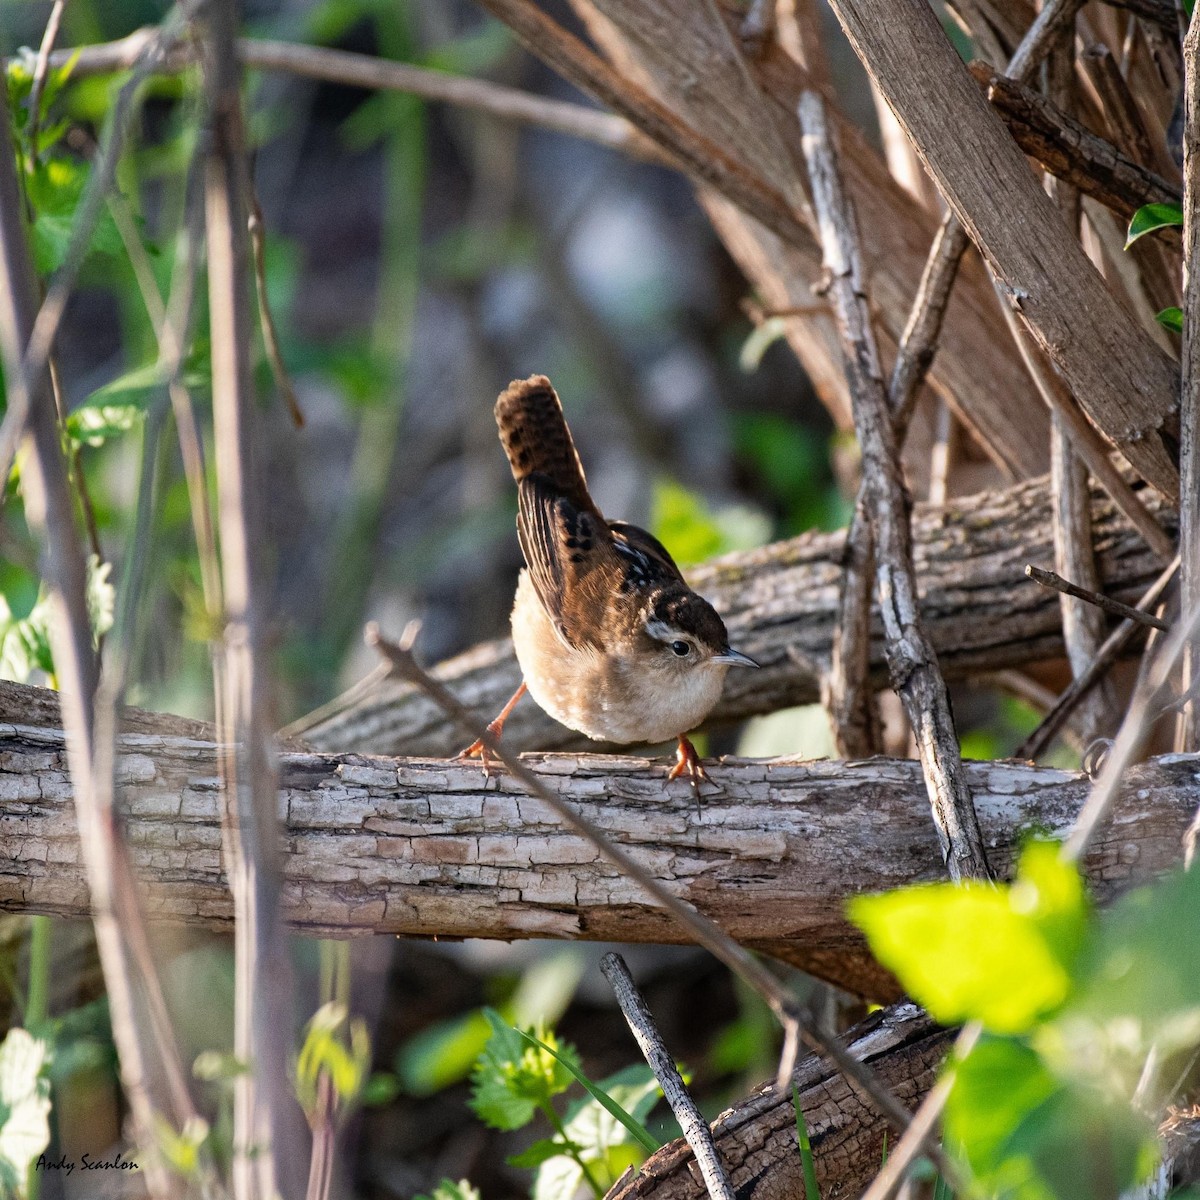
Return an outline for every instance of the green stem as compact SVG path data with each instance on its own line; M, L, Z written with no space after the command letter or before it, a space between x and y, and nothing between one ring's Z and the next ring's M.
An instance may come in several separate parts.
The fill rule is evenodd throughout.
M49 1011L49 995L51 963L52 918L38 915L30 918L30 944L28 992L25 1008L25 1027L34 1029L46 1021Z
M603 1200L604 1191L592 1174L589 1168L573 1145L560 1118L548 1100L543 1100L539 1106L564 1144L564 1151L576 1162L597 1200Z

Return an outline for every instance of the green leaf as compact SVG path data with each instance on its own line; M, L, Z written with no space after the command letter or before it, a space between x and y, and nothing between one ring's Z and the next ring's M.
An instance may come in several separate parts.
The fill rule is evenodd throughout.
M622 1104L619 1095L631 1096L633 1105L644 1104L649 1097L650 1103L645 1106L647 1114L657 1097L658 1091L657 1084L648 1067L635 1066L613 1076L600 1085L594 1084L582 1071L576 1063L560 1056L554 1049L531 1035L522 1033L524 1037L555 1057L596 1102L614 1118L651 1154L661 1147L645 1127L635 1109L632 1114Z
M50 1083L46 1073L50 1051L49 1044L21 1028L12 1028L0 1045L0 1185L0 1194L17 1194L18 1189L23 1191L28 1168L49 1144Z
M1134 213L1129 225L1125 250L1142 237L1159 229L1183 226L1183 212L1180 204L1172 202L1147 204L1141 207Z
M1081 959L1076 997L1063 1017L1063 1037L1079 1048L1083 1038L1083 1056L1097 1065L1104 1058L1111 1065L1126 1061L1130 1074L1154 1045L1161 1056L1200 1042L1200 872L1176 872L1152 884L1127 893L1101 914L1098 933Z
M568 1144L556 1139L541 1139L520 1153L509 1157L505 1160L508 1165L523 1169L535 1169L550 1159L562 1155L568 1155ZM574 1146L575 1152L579 1150L579 1146Z
M627 1168L643 1161L648 1149L633 1140L631 1128L614 1115L600 1097L624 1111L638 1124L649 1113L661 1094L649 1068L640 1064L627 1068L593 1085L595 1095L571 1105L567 1111L564 1129L568 1139L578 1147L578 1153L602 1186L609 1187ZM531 1200L554 1200L573 1195L582 1181L582 1173L575 1160L561 1156L547 1160L537 1171Z
M443 1179L434 1190L431 1196L416 1196L413 1200L482 1200L479 1191L464 1178L456 1183L447 1179Z
M762 513L748 506L728 506L717 511L712 510L699 495L675 481L663 479L655 483L651 509L651 530L664 544L678 563L684 565L702 562L716 555L739 549L749 549L762 544L770 538L770 523Z
M956 1067L944 1117L946 1139L960 1148L981 1188L989 1194L999 1193L1020 1200L1082 1200L1115 1197L1144 1177L1154 1162L1153 1126L1124 1102L1085 1085L1057 1080L1034 1050L1017 1039L985 1036Z
M349 1020L345 1005L330 1001L320 1008L307 1025L296 1065L296 1091L302 1107L308 1114L316 1110L320 1078L328 1078L343 1108L348 1108L358 1102L370 1064L370 1045L365 1023L360 1019ZM348 1035L348 1043L342 1039Z
M160 1114L152 1113L154 1125L153 1133L157 1148L170 1167L185 1179L194 1176L199 1168L201 1151L211 1132L208 1123L199 1117L190 1118L182 1129L178 1131Z
M1172 306L1165 308L1156 314L1156 319L1164 328L1176 333L1183 333L1183 313L1179 307Z
M794 1085L792 1091L793 1105L795 1113L799 1149L801 1157L806 1200L820 1200L820 1190L816 1176L811 1144L799 1098L798 1090ZM886 1142L884 1152L886 1163Z
M548 1030L539 1038L511 1027L495 1010L488 1008L483 1012L493 1032L473 1071L471 1107L486 1124L505 1131L520 1128L531 1120L535 1111L568 1088L574 1076L566 1064L578 1072L579 1062L577 1052L565 1043L560 1043Z
M997 1033L1020 1033L1063 1004L1071 990L1071 970L1084 942L1089 909L1083 887L1074 868L1062 863L1052 843L1034 843L1022 855L1016 883L1010 887L974 883L923 885L876 896L858 896L848 905L851 918L866 934L877 959L896 974L908 992L942 1023L954 1024L975 1018Z
M394 1074L383 1072L377 1072L370 1077L363 1088L361 1096L361 1102L364 1107L385 1107L393 1102L399 1095L402 1089L400 1082Z
M430 1095L466 1077L483 1051L489 1039L490 1027L481 1009L458 1018L435 1025L413 1037L396 1055L394 1066L406 1092L415 1096Z
M143 416L141 408L135 405L102 405L86 404L69 413L65 423L67 435L78 446L99 447L109 440L131 430Z

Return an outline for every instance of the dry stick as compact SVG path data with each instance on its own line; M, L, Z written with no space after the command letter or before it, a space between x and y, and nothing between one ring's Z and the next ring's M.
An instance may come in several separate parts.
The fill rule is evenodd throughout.
M244 67L291 74L322 81L375 90L394 90L487 113L497 118L536 125L638 157L662 162L665 153L622 117L578 104L541 97L515 88L348 51L270 40L240 39L237 48ZM145 30L121 40L81 48L72 76L76 77L110 73L130 66L145 43ZM182 71L195 61L187 48L181 46L161 66L164 71ZM68 54L52 55L52 64L68 61Z
M909 1128L888 1155L887 1160L861 1200L888 1200L903 1183L912 1164L923 1151L926 1144L934 1135L954 1082L953 1067L947 1072L943 1066L943 1073L932 1089L928 1092L914 1114ZM971 1022L961 1030L946 1061L960 1060L972 1050L983 1030L979 1022ZM958 1195L966 1195L966 1189L956 1183L953 1190Z
M601 959L600 968L613 990L617 1002L691 1149L711 1200L734 1200L735 1195L714 1143L711 1129L690 1095L672 1057L667 1050L644 998L637 987L623 959L618 953L609 952Z
M1078 702L1113 665L1129 641L1143 626L1140 620L1126 619L1107 639L1086 669L1066 688L1038 726L1015 751L1013 757L1019 759L1033 759L1039 756L1061 728ZM1163 594L1177 573L1180 562L1178 555L1157 578L1139 600L1137 608L1144 613L1158 604Z
M113 810L102 806L95 778L94 705L97 671L86 598L86 570L77 539L74 515L44 363L37 372L25 375L23 361L35 321L37 285L25 240L6 107L0 100L0 349L11 401L19 387L27 396L29 421L28 454L22 477L27 518L42 542L43 571L52 595L51 641L61 692L61 703L83 855L86 863L96 937L110 1005L110 1013L122 1080L142 1146L153 1146L155 1109L182 1115L152 1098L151 1065L154 1057L142 1043L135 994L135 968L121 929L140 916L128 858L123 854ZM146 1162L150 1185L165 1195L166 1176L156 1155Z
M515 755L493 737L441 682L422 670L410 651L418 627L411 623L399 644L386 640L373 622L365 629L365 640L379 651L396 673L419 688L444 714L456 722L470 741L479 741L509 772L630 878L641 886L705 948L721 961L766 1002L785 1030L785 1045L800 1039L812 1050L827 1055L854 1088L869 1100L897 1129L905 1128L909 1119L906 1110L869 1068L850 1056L836 1036L823 1028L817 1020L801 1021L795 999L754 956L690 904L677 897L595 825L559 797ZM778 1085L785 1086L795 1064L794 1052L782 1059Z
M7 376L7 410L0 426L0 480L8 477L17 445L23 432L31 401L29 381L40 377L47 365L55 337L76 279L84 260L106 196L111 187L137 91L165 54L164 48L173 35L172 28L165 25L148 39L129 80L120 91L76 214L63 264L58 271L37 314L23 354L21 370Z
M1200 632L1200 605L1183 614L1139 681L1129 709L1089 797L1077 818L1073 832L1063 846L1062 856L1066 861L1077 862L1086 851L1089 841L1106 817L1118 793L1125 771L1140 749L1151 722L1152 706L1169 688L1172 676L1189 644ZM1190 864L1200 826L1195 820L1185 837L1186 857Z
M848 758L865 757L879 750L878 718L869 681L870 653L870 622L874 549L870 523L865 516L865 481L860 487L843 554L843 577L828 676L823 682L823 701L829 713L839 754ZM888 400L898 449L902 446L922 383L933 361L952 286L969 240L956 218L947 213L935 235L899 345L888 389Z
M905 126L946 199L1000 275L1030 330L1089 413L1147 479L1173 500L1178 498L1177 468L1173 456L1173 437L1177 435L1178 372L1166 353L1110 293L1029 172L1024 157L976 89L926 0L829 0L858 55ZM1050 13L1073 13L1076 0L1048 4L1034 25L1049 30ZM1110 354L1112 344L1123 347L1120 356Z
M697 132L669 108L610 65L544 13L530 0L480 0L481 6L510 27L520 41L531 53L549 65L567 80L625 117L678 160L678 167L695 180L711 186L790 245L811 246L811 232L783 195L709 138Z
M29 114L27 124L27 139L29 143L31 159L36 163L39 156L38 143L41 101L50 65L50 56L58 36L67 0L55 0L46 25L36 60L29 99Z
M252 245L252 255L259 319L264 345L276 386L282 397L295 427L302 428L305 422L290 375L283 359L273 314L268 297L265 257L265 234L262 210L254 185L247 172L248 191L247 206L249 214L248 227Z
M971 73L985 87L988 100L1024 152L1037 160L1043 169L1087 194L1126 220L1143 204L1180 201L1179 188L1123 154L1112 142L1092 132L1045 97L996 73L988 63L971 63Z
M1081 410L1061 377L1047 366L1030 344L1013 310L1010 297L997 278L993 276L998 303L1031 378L1050 411L1061 415L1064 424L1069 430L1073 446L1092 474L1163 562L1169 561L1174 556L1174 544L1112 461L1109 447Z
M1196 336L1200 328L1200 22L1191 21L1183 46L1185 113L1183 144L1184 164L1184 260L1180 470L1181 480L1180 533L1181 579L1181 612L1191 612L1200 606L1200 339ZM1200 706L1190 694L1177 725L1178 748L1194 752L1200 742ZM1187 694L1200 672L1200 650L1193 644L1185 652L1183 687Z
M1027 577L1041 585L1078 599L1114 615L1129 619L1165 632L1170 628L1167 623L1152 614L1109 597L1097 591L1079 586L1057 573L1028 564L1024 570Z
M982 835L965 779L946 690L933 649L922 627L913 563L907 500L897 461L896 440L865 299L854 214L844 192L821 97L805 91L798 106L804 149L842 343L874 533L878 595L887 639L887 657L894 686L903 701L916 738L941 847L951 878L991 878Z
M1051 485L1053 500L1053 529L1055 566L1060 574L1081 582L1093 595L1099 593L1101 583L1093 549L1088 469L1073 448L1070 430L1062 413L1056 410L1051 415ZM1063 636L1073 677L1087 669L1105 635L1105 623L1098 608L1077 601L1089 599L1076 592L1064 591L1060 600ZM1068 112L1074 105L1074 49L1071 43L1056 48L1047 61L1046 84L1052 99ZM1080 733L1086 744L1110 729L1113 696L1106 682L1091 692L1081 706ZM1047 175L1044 185L1073 231L1080 233L1081 206L1079 192L1070 185Z
M227 621L224 633L225 700L222 769L226 810L225 848L235 909L235 1055L250 1067L235 1079L233 1182L237 1200L269 1200L278 1190L290 1195L287 1178L299 1166L285 1131L296 1113L287 1080L291 1024L287 940L279 914L278 786L269 725L270 690L263 666L261 598L259 497L253 463L253 399L246 199L248 184L236 45L237 7L233 0L215 0L205 8L204 61L210 144L205 170L205 202L212 354L212 398L216 451L221 560Z

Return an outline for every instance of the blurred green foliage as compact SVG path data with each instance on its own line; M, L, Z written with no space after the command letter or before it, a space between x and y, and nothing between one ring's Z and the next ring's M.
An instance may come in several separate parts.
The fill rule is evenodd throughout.
M978 1021L985 1030L978 1044L950 1067L952 1086L945 1113L945 1132L982 1191L1030 1200L1075 1200L1116 1197L1146 1178L1158 1158L1151 1116L1171 1100L1200 1039L1200 939L1196 938L1200 896L1200 873L1183 871L1126 894L1100 915L1093 911L1076 868L1062 861L1055 844L1031 843L1022 855L1013 885L931 885L853 900L849 911L879 959L895 973L908 992L942 1022Z
M642 1124L662 1093L648 1066L632 1066L596 1084L584 1076L577 1051L541 1025L530 1031L518 1030L490 1009L484 1012L492 1033L473 1071L472 1109L488 1126L507 1131L521 1129L540 1112L554 1129L553 1137L540 1139L508 1160L511 1165L536 1170L532 1200L559 1200L573 1195L585 1183L598 1199L629 1166L637 1164L658 1145ZM587 1099L573 1102L561 1118L552 1102L577 1082L587 1092Z

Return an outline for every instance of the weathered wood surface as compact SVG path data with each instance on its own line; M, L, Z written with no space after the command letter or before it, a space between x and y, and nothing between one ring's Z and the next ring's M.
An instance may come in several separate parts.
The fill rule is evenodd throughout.
M733 6L687 0L573 0L573 6L594 40L621 71L646 88L688 124L726 148L756 174L804 206L807 193L795 109L798 93L814 81L774 43L746 56L733 31L744 14ZM984 271L974 262L963 270L930 374L930 385L952 405L994 459L1016 478L1030 477L1048 467L1048 420L1009 341L992 335L995 307ZM896 182L878 151L846 120L837 120L849 188L860 213L873 309L886 354L891 355L903 328L938 221ZM699 196L724 243L770 308L812 305L812 289L823 277L818 241L788 244L709 189ZM837 423L851 427L849 400L841 370L839 342L827 316L787 318L788 339ZM662 38L662 29L676 30L679 36Z
M280 756L285 918L292 927L314 933L677 942L679 927L591 847L503 776L486 781L477 765L442 761L292 752ZM530 763L547 782L662 880L740 939L870 995L895 994L882 972L867 969L861 940L842 915L847 896L940 877L944 871L918 763L880 758L859 763L737 760L709 767L719 792L698 810L687 782L666 783L666 762L605 755L533 756ZM142 733L124 736L118 767L128 838L151 917L227 928L233 912L221 861L216 747L210 741ZM0 724L0 910L85 915L88 899L61 730ZM1155 759L1131 772L1114 818L1097 839L1086 866L1100 899L1177 861L1186 824L1200 801L1197 759ZM1088 790L1087 779L1060 771L999 762L968 764L968 775L991 859L1003 875L1022 834L1035 827L1063 831L1071 824Z
M855 1092L830 1064L813 1055L800 1062L794 1078L810 1139L821 1197L830 1200L860 1195L880 1168L887 1125L881 1115ZM765 1088L722 1115L712 1125L717 1148L740 1200L788 1200L805 1195L792 1097ZM903 1003L872 1015L845 1034L845 1042L854 1056L869 1064L907 1108L915 1108L931 1085L954 1035L940 1028L912 1004ZM680 1139L661 1148L634 1174L631 1170L610 1192L607 1200L703 1200L706 1194L687 1145ZM894 1146L894 1132L887 1139Z
M1083 410L1149 482L1173 499L1179 496L1177 459L1179 429L1178 368L1125 311L1109 291L1024 162L1023 155L982 95L925 0L831 0L831 5L858 56L907 133L945 199L995 271L1009 302L1067 383Z
M1045 479L936 506L916 505L913 520L914 555L923 620L948 680L1062 656L1061 617L1057 598L1024 577L1025 564L1053 564L1051 499ZM757 550L725 557L688 573L693 585L716 605L728 624L733 644L762 663L762 670L729 674L724 696L709 721L719 723L819 700L821 674L827 669L837 617L845 533L811 533ZM408 685L387 680L347 704L295 731L313 746L323 750L445 756L462 747L464 741L431 702ZM1102 493L1093 492L1092 506L1098 569L1107 592L1132 602L1159 572L1158 562ZM440 665L435 672L485 721L497 713L521 679L508 639L481 645ZM582 740L524 699L505 726L505 741L519 748L545 750L582 745ZM878 687L887 687L882 626L876 610L872 624L872 676ZM1153 508L1163 523L1175 519L1160 507Z
M1003 120L1022 150L1053 175L1095 199L1128 221L1140 206L1150 203L1180 202L1181 194L1179 187L1129 158L1108 140L1097 135L1044 96L1001 75L986 63L970 63L971 74L984 88L988 100Z

